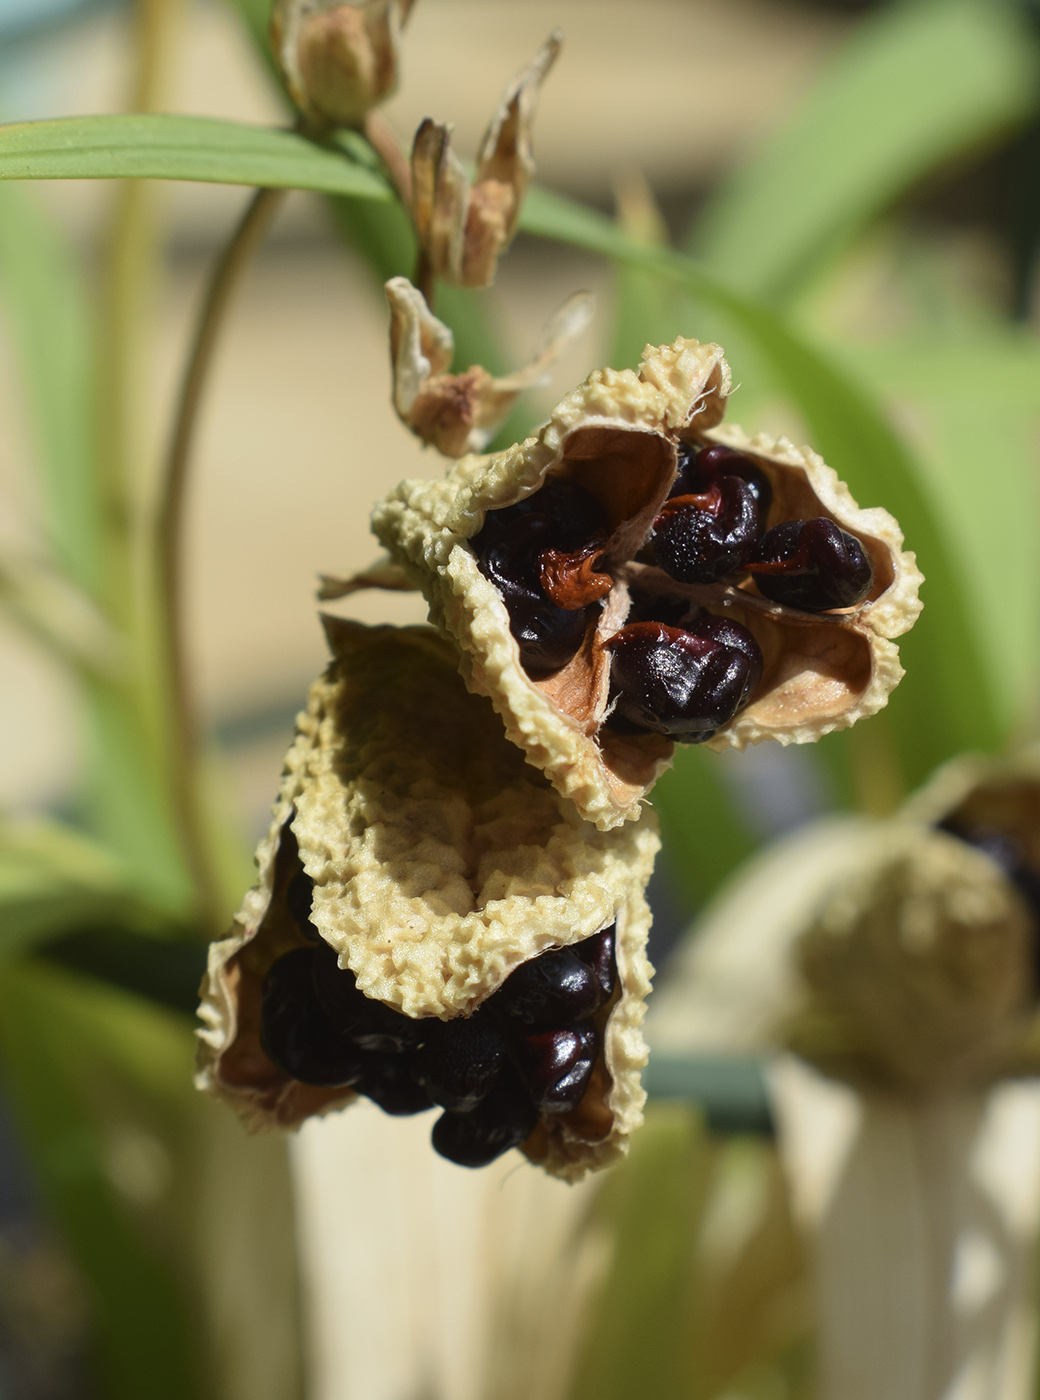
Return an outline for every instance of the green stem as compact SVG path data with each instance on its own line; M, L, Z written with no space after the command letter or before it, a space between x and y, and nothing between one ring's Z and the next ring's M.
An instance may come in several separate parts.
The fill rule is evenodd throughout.
M191 455L204 389L228 304L242 272L263 236L286 191L264 188L256 190L233 236L217 262L208 287L180 391L171 441L163 472L161 494L155 520L155 556L157 560L160 620L165 641L170 701L169 782L174 814L183 851L194 881L202 917L211 929L219 927L224 915L221 886L208 837L201 769L199 727L189 680L184 631L182 572L185 504Z

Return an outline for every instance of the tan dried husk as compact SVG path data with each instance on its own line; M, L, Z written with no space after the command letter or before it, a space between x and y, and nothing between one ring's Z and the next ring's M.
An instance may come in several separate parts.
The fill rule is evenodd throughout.
M659 842L652 818L609 835L594 830L506 742L491 706L462 687L452 648L430 628L371 628L330 618L325 622L335 659L312 689L287 760L270 830L258 851L259 882L247 893L231 936L213 946L203 993L199 1085L231 1104L254 1127L296 1127L307 1117L350 1103L354 1092L308 1086L286 1077L265 1056L259 1041L260 989L266 971L281 954L304 943L286 905L286 889L300 862L315 886L311 919L366 994L412 1016L448 1019L473 1012L518 966L548 949L575 943L615 923L619 992L601 1016L605 1050L579 1108L539 1125L524 1150L549 1172L570 1180L618 1158L642 1113L640 1071L647 1057L640 1030L651 970L644 952L650 917L643 893ZM284 837L290 827L300 855Z
M459 645L466 685L491 698L509 737L590 822L605 830L639 817L642 800L670 761L673 745L659 735L627 736L600 727L608 708L609 662L602 643L625 623L629 606L628 585L635 577L700 602L748 627L762 648L765 673L750 703L708 745L715 749L773 740L807 743L879 710L903 674L892 639L911 627L920 610L917 592L922 579L895 520L883 508L860 509L838 477L814 452L721 424L732 379L720 347L679 337L671 346L647 347L638 372L599 370L564 399L536 435L491 457L464 456L440 480L405 480L373 513L373 528L395 563L425 592L432 621ZM863 605L843 612L808 615L761 598L749 585L677 585L658 570L633 562L675 478L678 441L726 443L748 454L769 477L775 494L768 522L825 515L858 537L875 565L875 584ZM503 601L466 543L481 529L486 512L510 505L536 491L550 473L575 480L604 504L614 529L604 559L616 578L597 624L572 662L545 679L533 680L523 671Z
M398 81L401 28L415 0L362 0L358 3L340 3L336 0L274 0L270 26L272 49L293 104L312 129L359 126L368 112L394 94Z

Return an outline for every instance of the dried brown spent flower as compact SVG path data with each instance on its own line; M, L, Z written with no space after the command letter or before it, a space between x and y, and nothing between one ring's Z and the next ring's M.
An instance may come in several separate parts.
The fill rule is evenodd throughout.
M315 130L360 126L369 111L389 98L397 88L401 29L415 0L364 0L350 5L333 0L274 0L271 21L271 44L290 97L307 124Z
M787 1027L786 1044L830 1074L866 1087L921 1093L975 1087L1013 1070L1028 1021L1032 989L1031 945L1032 923L1023 899L994 863L945 833L892 823L868 868L841 880L799 942L798 953L807 993L804 1006Z
M213 946L203 994L199 1085L233 1105L253 1127L291 1126L356 1098L350 1085L305 1083L277 1067L260 1041L263 979L278 960L303 947L331 948L371 1005L381 1004L422 1033L473 1015L520 968L554 949L573 948L612 926L616 973L610 998L595 1015L596 1061L581 1101L567 1112L546 1113L523 1149L553 1174L572 1179L621 1155L645 1099L638 1079L646 1057L640 1029L651 970L644 951L650 916L643 894L658 844L652 818L613 834L596 832L505 740L491 705L463 688L452 648L430 628L373 628L326 618L334 661L312 690L289 753L270 831L258 849L259 882L246 896L231 936ZM308 887L308 913L302 925L294 891L302 877Z
M545 329L541 348L528 366L497 379L478 365L458 374L450 374L455 342L450 329L431 313L421 293L404 277L395 277L384 286L392 314L390 331L394 407L401 421L424 442L451 458L482 449L524 391L546 382L548 368L561 352L588 327L592 311L592 296L577 292L562 305Z
M643 799L670 760L673 744L665 732L621 732L612 688L612 655L622 634L639 662L639 648L670 645L671 630L685 631L690 656L715 652L725 659L728 695L711 727L693 738L717 749L774 739L806 743L881 709L902 674L893 640L917 619L921 576L894 519L882 508L860 509L838 477L813 451L721 424L732 380L721 348L680 337L671 346L647 347L638 372L598 370L564 399L534 437L488 457L464 456L440 480L405 480L373 513L373 528L394 562L425 592L432 622L459 646L466 685L492 699L509 737L587 819L604 830L640 816ZM670 499L679 465L713 447L740 459L745 477L737 487L747 516L749 492L763 516L750 535L769 526L760 544L806 522L829 529L844 549L857 551L867 584L852 606L810 602L813 612L766 595L756 579L799 564L725 565L733 571L711 582L681 582L652 555L656 530L676 507L721 500L719 492ZM585 534L541 554L541 579L519 579L516 609L495 580L482 543L495 520L510 519L521 533L535 527L514 517L536 506L531 497L547 488L570 502L559 511L567 529L584 516ZM536 625L561 623L561 637L550 636L536 667L525 662L516 634L519 604L532 608Z
M452 127L425 119L415 135L412 154L412 216L418 239L434 275L451 284L482 287L493 282L498 260L514 236L523 199L534 172L531 133L540 86L559 53L561 34L554 31L529 64L506 88L482 141L478 155L476 178L472 184L451 146Z

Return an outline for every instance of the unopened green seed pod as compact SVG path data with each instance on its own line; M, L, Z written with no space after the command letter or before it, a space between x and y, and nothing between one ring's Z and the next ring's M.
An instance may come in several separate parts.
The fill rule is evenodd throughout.
M659 842L651 816L618 832L601 833L583 819L505 739L490 703L464 690L451 647L430 628L373 628L326 618L334 660L311 692L287 760L270 830L257 852L258 882L245 898L231 935L213 947L203 994L199 1085L232 1105L254 1127L295 1127L308 1117L353 1102L354 1090L303 1083L277 1067L261 1042L261 993L265 975L280 957L308 943L291 908L290 885L301 869L310 882L312 935L329 945L365 995L417 1022L455 1020L475 1013L520 966L552 949L568 948L614 925L616 979L610 1000L595 1014L599 1055L581 1102L569 1112L544 1115L523 1150L551 1173L571 1180L618 1158L642 1115L640 1072L647 1056L640 1031L651 969L644 952L650 917L643 893Z

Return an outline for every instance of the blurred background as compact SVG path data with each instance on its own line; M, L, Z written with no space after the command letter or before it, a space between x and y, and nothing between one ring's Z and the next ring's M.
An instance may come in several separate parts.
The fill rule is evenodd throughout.
M1035 733L1040 600L1037 499L1040 188L1040 10L999 0L848 0L420 0L406 30L401 88L385 115L405 144L423 116L454 121L459 150L472 154L503 85L557 25L566 45L541 99L535 137L539 182L617 218L634 236L687 248L723 283L775 312L862 393L914 463L910 495L961 591L931 634L932 593L891 716L807 750L766 746L744 755L685 752L658 792L667 845L652 892L657 964L725 879L762 845L838 808L885 815L940 761L965 748L993 749ZM364 1396L365 1400L645 1394L771 1400L812 1394L812 1325L802 1255L752 1074L748 1107L660 1101L630 1166L574 1196L569 1214L546 1196L501 1203L502 1173L479 1187L480 1211L511 1210L515 1234L533 1211L569 1260L564 1273L578 1300L557 1352L546 1346L546 1322L512 1325L505 1302L480 1304L488 1338L508 1332L514 1365L426 1360L427 1389L389 1363L394 1337L366 1341L326 1298L364 1298L357 1278L313 1284L324 1222L353 1213L324 1198L318 1150L303 1141L295 1171L312 1184L296 1214L282 1145L250 1142L187 1089L192 1051L187 1017L126 990L135 976L82 966L61 939L77 922L79 866L36 958L20 959L0 987L0 1062L0 1397L53 1400L91 1395ZM352 226L319 196L292 194L237 295L207 393L191 483L186 575L190 657L232 869L248 884L248 852L265 826L292 720L326 654L312 599L317 574L353 571L376 555L366 522L372 501L403 477L440 470L392 414L382 280ZM149 238L116 351L104 347L122 195L113 183L39 181L0 203L0 224L42 229L74 269L68 289L50 279L51 304L75 309L91 373L122 364L122 420L138 480L135 509L147 510L203 282L249 196L228 186L148 185L135 227ZM0 0L0 120L126 111L139 95L142 25L163 36L148 107L271 125L289 119L255 37L264 6L187 0L175 5ZM752 335L715 306L575 248L521 234L479 307L501 369L526 362L549 315L578 287L597 293L595 325L523 407L523 429L596 366L636 363L642 342L687 334L724 343L738 384L729 417L823 447L809 408ZM0 613L0 810L14 831L38 819L80 830L96 751L75 673L15 620ZM0 234L0 549L29 571L47 566L50 529L32 358L34 320L12 234ZM650 1385L632 1358L603 1363L604 1336L657 1337L666 1320L696 1344ZM362 1110L341 1162L395 1152L424 1180L425 1126L371 1124ZM466 1215L479 1188L446 1164L429 1189L430 1210ZM29 909L50 868L31 841L9 857L16 897ZM361 595L348 610L367 621L421 621L415 598ZM825 451L863 504L889 506L924 553L900 503ZM359 1241L357 1267L392 1292L417 1285L385 1276ZM548 1371L533 1381L518 1361L534 1335ZM451 1297L450 1239L430 1267ZM560 1266L551 1253L529 1272L531 1289ZM138 911L126 926L154 933L163 920ZM415 1195L403 1174L387 1213ZM299 1329L300 1270L311 1321ZM353 1375L337 1348L369 1360Z

